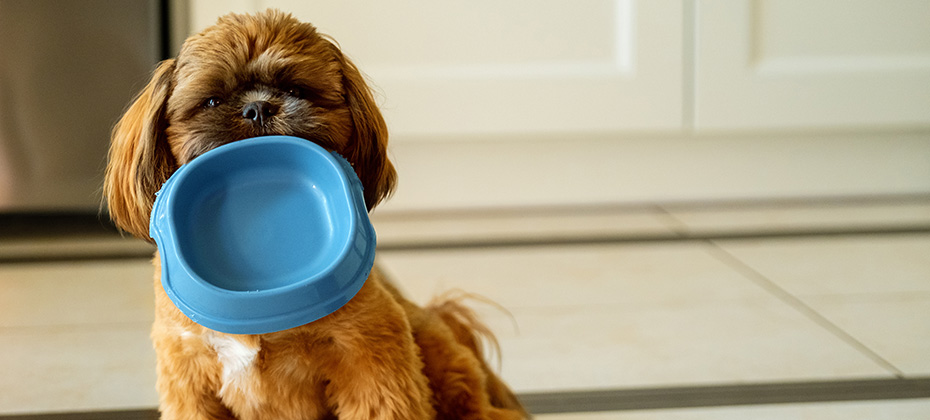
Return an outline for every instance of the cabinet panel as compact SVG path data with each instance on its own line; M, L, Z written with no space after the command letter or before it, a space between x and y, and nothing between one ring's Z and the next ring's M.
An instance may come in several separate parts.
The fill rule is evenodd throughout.
M839 60L901 59L926 60L930 51L930 3L923 0L861 1L837 0L830 1L790 0L756 1L752 4L753 22L753 53L757 59L770 61L813 60L828 58Z
M699 129L878 127L909 127L930 125L930 25L930 3L922 0L892 0L880 2L865 0L745 0L728 2L697 1L696 13L695 126Z
M250 2L240 8L257 10L274 6L294 13L298 18L314 23L324 32L332 35L381 92L382 109L396 141L411 138L440 140L448 136L484 134L562 132L600 132L618 130L679 130L682 122L682 9L678 1L588 0L569 2L557 0L518 0L503 2L492 0L450 1L405 0L401 1L353 0L334 2L310 2L303 0L271 0ZM205 26L215 19L210 5L203 2L194 8L194 28ZM227 5L215 11L228 10Z

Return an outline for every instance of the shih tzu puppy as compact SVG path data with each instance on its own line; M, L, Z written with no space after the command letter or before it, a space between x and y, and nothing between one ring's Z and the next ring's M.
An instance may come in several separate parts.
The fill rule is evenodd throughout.
M481 343L490 337L471 311L453 300L440 301L423 308L409 302L375 268L359 293L349 303L324 318L296 328L259 335L230 335L207 329L183 315L167 296L160 282L160 259L155 253L156 318L152 332L157 361L160 408L163 419L519 419L529 417L507 386L490 370L482 357ZM336 45L308 24L274 10L252 15L230 14L184 43L177 57L164 61L114 129L104 188L112 220L124 230L149 242L148 227L156 192L179 166L222 144L263 135L288 135L306 139L338 153L351 162L364 187L364 197L369 210L392 191L396 173L386 154L387 128L360 73Z

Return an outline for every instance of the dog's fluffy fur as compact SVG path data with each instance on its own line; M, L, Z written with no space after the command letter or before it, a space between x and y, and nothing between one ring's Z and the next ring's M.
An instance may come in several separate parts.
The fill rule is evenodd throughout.
M453 299L421 308L407 300L375 268L359 293L345 306L318 321L285 331L258 335L228 335L204 328L183 315L168 298L160 283L160 260L155 254L156 319L151 336L156 350L162 417L166 419L516 419L528 417L518 401L481 358L480 337L485 330L470 311ZM180 165L219 145L259 135L291 135L307 139L344 155L353 165L364 186L364 194L369 210L392 191L396 174L386 155L387 136L385 124L360 73L338 48L311 25L274 10L253 15L230 15L220 18L217 24L186 40L177 58L161 62L151 80L114 129L104 189L112 219L124 230L148 241L148 223L156 191Z

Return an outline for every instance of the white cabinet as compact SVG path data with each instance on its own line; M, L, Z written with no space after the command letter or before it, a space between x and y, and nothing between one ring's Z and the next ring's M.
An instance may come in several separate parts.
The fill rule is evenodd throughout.
M699 129L725 129L907 127L930 125L930 2L923 0L769 0L765 1L701 1L696 4L696 19L695 126Z
M401 175L398 193L384 209L395 210L550 205L594 205L608 203L852 195L930 193L930 24L930 2L923 0L515 0L506 1L350 0L331 2L299 0L190 0L190 27L197 31L228 11L254 11L273 6L291 12L334 37L372 81L392 134L392 154Z

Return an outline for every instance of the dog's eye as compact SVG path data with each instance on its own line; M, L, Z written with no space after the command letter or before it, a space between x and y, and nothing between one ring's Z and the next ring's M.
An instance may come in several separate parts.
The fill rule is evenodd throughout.
M217 106L221 104L222 102L221 98L215 97L210 97L203 102L203 106L205 107L212 108Z
M303 98L304 92L302 89L295 87L291 87L286 90L287 95L297 98Z

